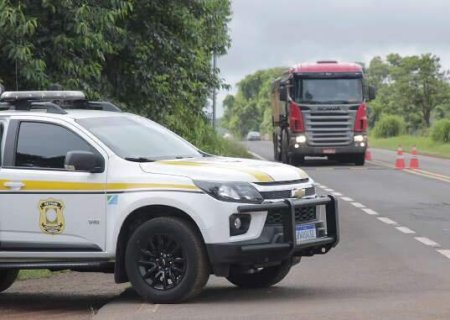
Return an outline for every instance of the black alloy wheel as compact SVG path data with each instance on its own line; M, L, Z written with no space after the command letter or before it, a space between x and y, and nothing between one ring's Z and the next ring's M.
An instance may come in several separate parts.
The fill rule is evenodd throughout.
M150 237L146 243L141 243L140 253L141 252L140 258L138 261L140 273L144 281L148 282L148 285L157 290L168 290L174 288L183 278L186 272L186 261L184 257L184 253L182 247L173 238L168 235L162 234L155 234Z
M125 255L125 265L127 276L136 292L145 300L154 303L177 303L193 297L200 293L209 278L210 268L204 243L201 236L192 223L184 219L175 217L158 217L143 222L133 232L128 240Z

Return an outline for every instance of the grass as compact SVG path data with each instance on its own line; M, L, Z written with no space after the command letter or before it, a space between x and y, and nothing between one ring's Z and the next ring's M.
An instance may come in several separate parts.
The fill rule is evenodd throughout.
M419 154L425 154L437 156L446 158L450 158L450 143L439 143L432 141L430 137L423 137L417 136L404 135L400 136L387 138L379 138L369 137L369 143L370 147L380 148L385 149L397 151L398 145L402 146L404 150L409 152L412 146L416 145Z
M22 270L20 271L18 276L18 280L41 279L39 278L48 278L54 273L49 270L45 269L41 269L43 270Z

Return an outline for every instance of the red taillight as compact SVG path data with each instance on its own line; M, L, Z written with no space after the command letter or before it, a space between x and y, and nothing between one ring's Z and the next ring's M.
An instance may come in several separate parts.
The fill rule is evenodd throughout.
M290 127L293 132L303 132L305 131L304 126L303 117L299 106L294 103L291 103L290 108Z
M367 119L366 106L365 104L361 104L358 109L357 112L355 120L354 129L354 131L358 132L362 132L367 130L367 126L368 124Z

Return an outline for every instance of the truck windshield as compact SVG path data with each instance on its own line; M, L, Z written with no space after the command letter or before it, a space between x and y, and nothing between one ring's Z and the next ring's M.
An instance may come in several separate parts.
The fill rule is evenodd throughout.
M299 103L310 103L314 104L331 103L340 103L344 104L351 103L360 103L363 99L362 80L359 78L352 78L338 79L332 78L334 79L299 79L296 81L295 100Z
M119 156L130 161L143 162L147 162L165 159L190 158L203 156L198 150L189 143L169 130L154 122L142 117L130 115L124 116L99 117L95 118L84 118L76 120L79 124L88 130Z

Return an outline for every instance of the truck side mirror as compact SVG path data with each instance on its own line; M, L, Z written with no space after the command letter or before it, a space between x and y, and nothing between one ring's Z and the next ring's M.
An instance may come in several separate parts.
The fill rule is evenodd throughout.
M369 100L374 100L376 97L376 88L373 86L368 86L368 100L371 101Z
M280 101L287 101L287 90L285 85L280 85L279 90L279 97Z
M99 155L92 152L80 151L70 151L66 154L64 166L67 170L74 171L81 171L93 173L100 173L104 171L104 159Z

